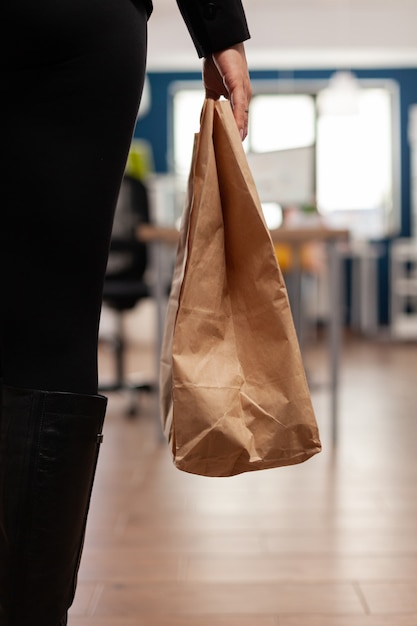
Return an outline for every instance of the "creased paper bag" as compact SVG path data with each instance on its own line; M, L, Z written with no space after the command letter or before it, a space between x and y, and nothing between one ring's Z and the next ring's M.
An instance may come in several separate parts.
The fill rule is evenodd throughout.
M229 103L207 99L203 107L200 132L196 137L189 181L188 198L184 212L171 293L168 306L161 360L161 409L164 431L171 445L174 462L179 469L204 476L229 476L244 472L300 463L319 452L321 444L282 275L278 266L272 242L264 220L260 203Z

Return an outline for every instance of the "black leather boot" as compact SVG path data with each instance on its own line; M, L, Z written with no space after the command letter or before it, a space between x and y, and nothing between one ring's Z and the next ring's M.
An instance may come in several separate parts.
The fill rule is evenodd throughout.
M0 452L0 547L3 542L3 534L1 518L2 500L2 488L1 451ZM7 626L6 620L6 616L4 612L3 603L3 594L0 589L0 626ZM2 387L3 383L2 379L0 379L0 434L2 427ZM3 574L2 570L1 561L4 555L4 550L0 548L0 587L2 584L2 580L1 578Z
M3 386L2 412L0 422L0 626L66 626L67 611L73 601L99 447L102 440L102 429L107 401L104 397L11 388Z

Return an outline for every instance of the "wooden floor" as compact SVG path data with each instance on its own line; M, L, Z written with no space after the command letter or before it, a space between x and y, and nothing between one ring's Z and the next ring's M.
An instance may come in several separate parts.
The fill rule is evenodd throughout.
M125 418L126 396L111 394L75 604L70 613L69 626L417 626L417 345L348 339L344 344L340 396L340 438L336 451L330 444L330 400L326 386L326 354L320 342L306 351L306 362L324 449L321 454L302 465L244 475L228 479L206 479L185 474L173 468L167 445L159 440L154 412L155 400L145 396L141 402L142 415L134 421ZM131 362L143 363L147 353L140 345L130 353Z

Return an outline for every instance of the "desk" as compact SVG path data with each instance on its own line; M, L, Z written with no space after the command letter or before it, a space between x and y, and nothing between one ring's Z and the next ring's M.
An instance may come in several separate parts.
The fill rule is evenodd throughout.
M302 305L301 300L301 279L302 275L301 260L301 249L303 245L313 242L321 242L326 246L327 262L329 273L329 332L328 336L329 354L329 381L331 404L331 433L333 445L338 442L338 398L342 320L342 257L338 251L338 244L349 240L349 231L345 229L330 229L322 227L314 228L283 228L270 231L273 243L284 243L291 246L293 253L293 261L296 285L292 306L294 322L297 332L301 334Z
M281 228L270 231L273 242L285 244L291 246L293 253L293 265L297 284L295 296L291 305L296 330L300 333L301 323L301 273L300 252L303 245L313 242L320 242L326 245L329 273L329 288L330 304L329 327L329 370L331 405L331 432L333 445L337 443L338 437L338 395L342 316L342 258L338 251L338 243L345 242L349 239L349 231L344 229L331 229L320 227L313 228ZM165 297L163 284L161 278L161 265L160 261L161 245L176 246L180 234L175 228L142 225L138 228L137 236L141 241L152 244L152 261L155 273L155 279L152 287L154 296L157 303L157 345L158 363L162 344L164 325L164 303Z

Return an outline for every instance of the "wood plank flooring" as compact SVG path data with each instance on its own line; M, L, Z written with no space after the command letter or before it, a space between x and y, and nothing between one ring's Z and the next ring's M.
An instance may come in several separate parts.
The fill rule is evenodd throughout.
M319 340L306 351L306 363L323 444L323 452L304 464L225 479L210 479L183 474L173 467L167 445L159 439L154 398L145 396L140 400L141 414L135 421L125 418L126 395L111 394L76 598L70 613L69 626L417 626L417 345L348 339L344 341L340 393L340 438L336 451L330 444L330 399L325 385L327 364L325 348ZM137 345L129 353L131 367L153 363L149 346ZM107 368L106 354L102 355L102 367Z

